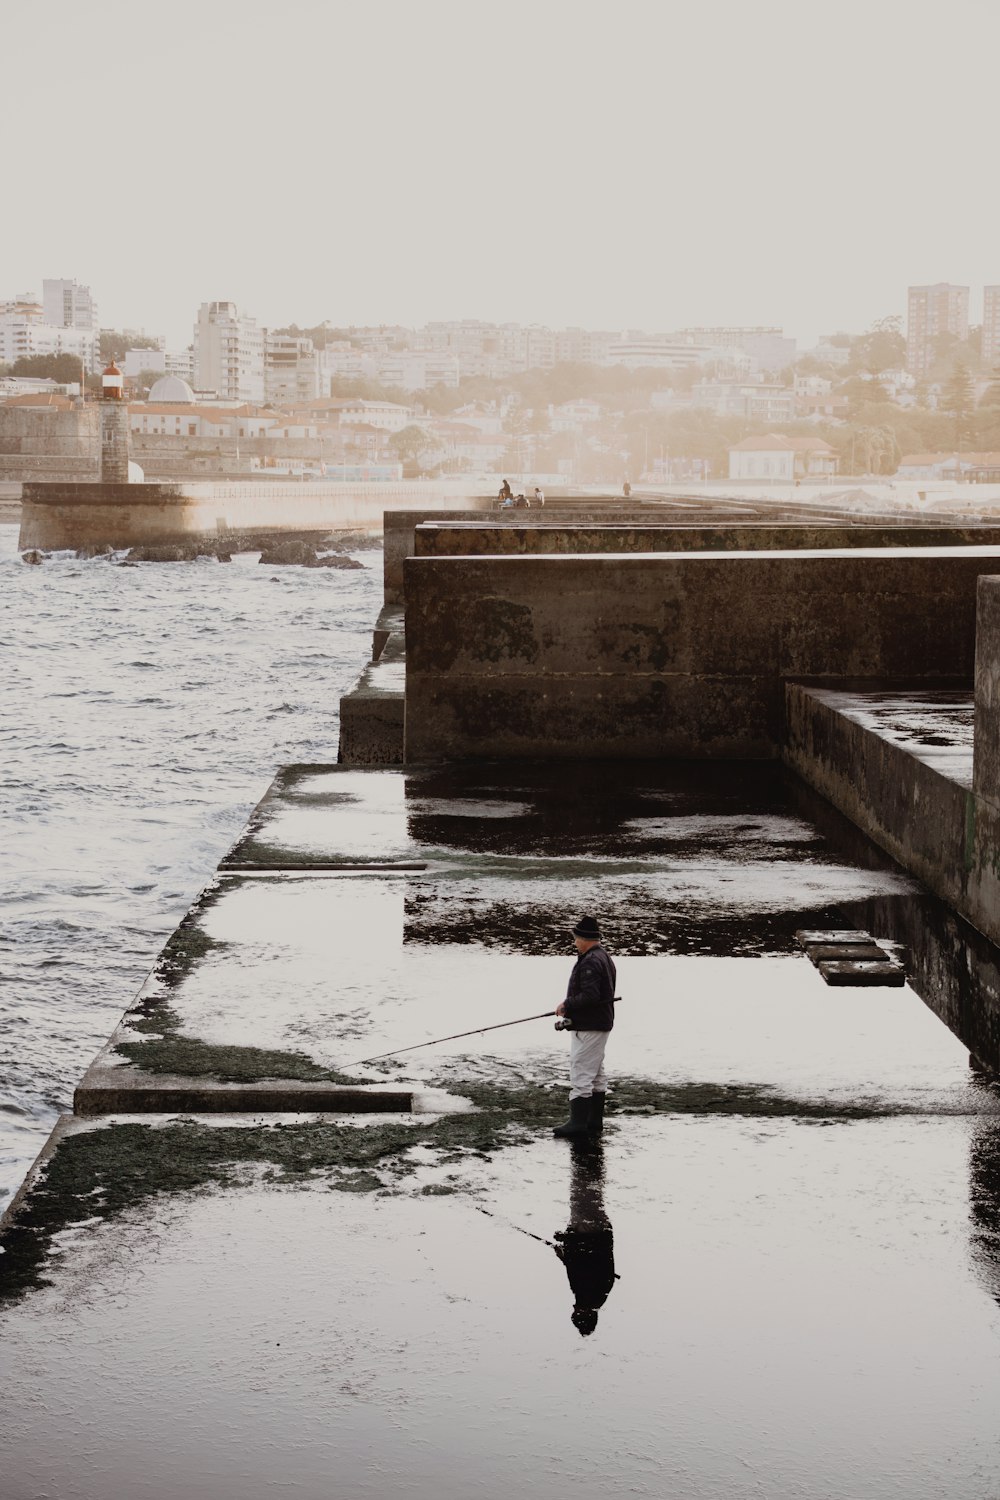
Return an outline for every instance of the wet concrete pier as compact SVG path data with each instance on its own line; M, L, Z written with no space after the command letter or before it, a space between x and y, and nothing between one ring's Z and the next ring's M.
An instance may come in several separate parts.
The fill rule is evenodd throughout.
M0 1441L11 1500L51 1494L66 1500L331 1494L452 1500L621 1494L779 1500L993 1500L1000 1491L1000 950L990 942L988 886L996 733L995 542L812 550L561 554L505 531L494 552L437 556L413 515L395 521L371 663L342 710L341 763L284 767L96 1060L0 1228ZM606 571L603 625L576 645L609 687L643 663L622 644L622 621L651 625L621 581L650 571L649 602L668 576L704 581L706 564L719 589L675 588L690 621L725 620L703 688L743 675L766 705L766 757L725 759L596 758L593 735L568 759L551 735L536 735L539 755L403 763L421 735L449 736L417 679L432 651L533 670L534 713L554 723L545 670L571 638L531 580L576 578L583 598ZM568 928L583 912L598 914L618 967L620 1002L608 1052L611 1088L604 1138L579 1147L551 1136L565 1112L567 1038L545 1020L439 1041L556 1006L573 957ZM804 933L866 934L894 981L874 988L828 985ZM859 655L910 673L910 682L847 681ZM680 671L708 661L705 631L684 639ZM965 875L945 890L935 873L954 866L963 807ZM733 582L762 608L725 616ZM448 708L482 739L481 703ZM913 819L930 809L939 821L921 846ZM497 606L514 602L528 611L494 630ZM803 608L789 611L786 584L801 575ZM453 639L443 627L458 608L469 617ZM823 681L802 679L806 661L821 661Z
M87 1078L3 1228L0 1364L5 1473L15 1495L121 1496L141 1468L147 1496L264 1494L281 1482L316 1500L336 1484L361 1496L547 1495L568 1476L579 1495L956 1496L986 1500L1000 1482L993 1395L1000 1377L1000 1099L952 1030L955 983L972 959L998 979L997 955L885 854L781 767L502 764L402 771L300 766L283 772ZM546 1007L560 997L568 968L567 920L582 909L600 911L618 964L622 1007L611 1042L612 1104L603 1145L574 1149L549 1133L564 1112L566 1044L546 1020L358 1066L356 1059ZM830 990L794 939L801 927L867 928L901 958L913 983L893 990ZM581 1335L566 1236L599 1252L596 1327ZM363 1112L342 1113L331 1089L362 1090Z

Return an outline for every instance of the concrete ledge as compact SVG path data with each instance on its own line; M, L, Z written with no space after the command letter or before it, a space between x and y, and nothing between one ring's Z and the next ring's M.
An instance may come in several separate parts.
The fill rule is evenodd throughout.
M496 525L495 519L475 521L460 518L420 522L415 529L415 555L420 557L683 552L698 551L764 551L901 547L953 547L967 545L1000 545L1000 526L940 525L878 525L860 521L852 525L832 521L808 523L793 521L780 524L765 520L741 523L717 524L675 520L665 511L655 523L629 524L544 520Z
M930 889L994 942L1000 942L1000 875L996 864L1000 845L1000 810L897 744L844 714L842 695L812 686L786 685L787 738L784 753L785 762Z
M273 1113L302 1112L342 1113L411 1112L413 1101L412 1091L375 1085L354 1087L286 1080L264 1080L250 1084L176 1078L166 1074L160 1078L125 1067L103 1064L99 1057L74 1092L75 1115L89 1117L120 1113Z

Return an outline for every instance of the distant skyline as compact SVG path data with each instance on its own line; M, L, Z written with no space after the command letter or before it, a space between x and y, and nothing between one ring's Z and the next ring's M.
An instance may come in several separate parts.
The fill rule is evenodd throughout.
M423 322L447 318L662 330L700 323L780 325L803 346L838 328L858 329L891 312L905 316L907 285L945 280L970 285L972 322L980 321L982 285L1000 283L1000 209L991 171L1000 18L989 0L957 0L945 9L926 0L846 0L834 10L813 0L706 1L511 0L503 7L451 0L365 5L354 0L176 4L161 10L106 0L97 8L57 0L4 17L4 51L21 61L6 76L0 295L40 289L42 277L73 277L92 286L103 326L141 326L186 345L201 301L229 298L264 324Z

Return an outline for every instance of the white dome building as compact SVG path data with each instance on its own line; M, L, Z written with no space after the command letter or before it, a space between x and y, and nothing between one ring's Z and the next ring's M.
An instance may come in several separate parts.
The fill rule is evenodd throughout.
M149 392L148 403L171 404L194 404L196 398L190 385L177 375L164 375L155 381Z

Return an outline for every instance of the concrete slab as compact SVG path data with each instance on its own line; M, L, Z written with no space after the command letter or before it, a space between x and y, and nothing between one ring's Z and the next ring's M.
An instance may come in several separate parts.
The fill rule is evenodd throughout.
M999 1139L995 1121L909 1118L822 1125L795 1119L636 1118L595 1154L539 1137L496 1134L483 1156L468 1137L414 1121L347 1127L314 1122L234 1131L201 1122L74 1127L3 1242L21 1272L21 1296L0 1312L0 1431L7 1493L91 1500L142 1493L146 1500L239 1500L285 1489L304 1500L326 1500L332 1490L360 1498L547 1500L563 1485L582 1500L627 1493L723 1500L760 1493L772 1499L985 1500L1000 1488L1000 1451L993 1396L1000 1380ZM600 1255L588 1300L600 1302L593 1332L582 1338L571 1318L576 1294L553 1246L558 1228Z

